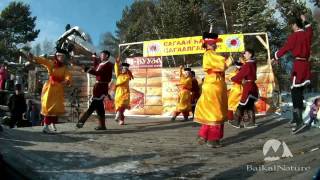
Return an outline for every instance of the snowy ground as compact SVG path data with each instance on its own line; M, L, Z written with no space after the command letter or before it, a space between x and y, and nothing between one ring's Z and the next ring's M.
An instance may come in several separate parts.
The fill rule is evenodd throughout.
M300 179L311 179L320 166L320 152L319 148L320 130L315 128L297 135L292 135L286 120L275 114L257 118L261 126L256 129L235 129L226 124L225 129L224 146L216 150L203 145L201 146L196 143L196 134L199 127L192 122L170 122L166 119L156 118L131 118L127 120L128 125L119 127L110 117L107 122L109 130L98 132L93 130L95 123L90 121L82 130L75 130L73 123L58 124L59 133L54 135L41 134L41 127L14 129L6 129L0 135L0 151L7 162L23 174L31 179L57 179L61 180L86 179L208 179ZM268 162L264 161L263 146L270 139L276 139L285 143L294 157L282 158L277 161ZM271 152L271 156L281 156L282 152L281 148L276 152ZM273 167L278 167L278 169L269 169Z

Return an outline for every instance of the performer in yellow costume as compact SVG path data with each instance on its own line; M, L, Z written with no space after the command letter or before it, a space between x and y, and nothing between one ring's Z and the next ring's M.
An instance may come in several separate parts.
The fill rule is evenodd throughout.
M236 110L239 104L241 97L243 89L242 84L235 83L231 81L231 78L235 76L239 71L241 67L243 64L243 62L239 61L240 62L235 62L235 67L233 71L228 75L227 79L231 82L232 82L230 90L228 92L228 112L227 117L229 121L232 121L234 118L234 113Z
M122 68L120 72L120 58L117 58L114 69L115 71L116 79L115 104L116 116L116 120L119 120L119 125L124 125L124 117L125 119L124 113L125 109L130 109L130 96L129 81L134 78L129 68L129 64L127 63L122 63Z
M192 103L191 105L192 96L191 92L192 88L192 78L191 69L189 68L184 68L184 73L183 70L183 66L180 66L180 72L179 74L180 78L178 86L179 86L178 102L176 107L176 111L173 114L173 118L172 116L171 121L175 121L176 117L181 113L182 113L184 117L184 121L187 121L188 119L189 113L192 109Z
M202 124L198 134L199 136L199 144L207 143L208 147L220 147L220 140L223 136L224 128L224 122L227 118L228 104L227 93L227 89L225 81L225 71L227 67L230 63L231 59L226 60L226 58L216 53L215 50L217 47L216 43L223 41L219 37L218 39L218 35L214 33L203 33L203 46L206 50L203 56L203 68L205 75L204 82L202 86L202 93L197 103L195 111L195 116L194 121L198 123Z
M48 73L49 79L44 85L42 90L41 99L41 113L44 117L44 124L43 133L49 133L51 132L48 126L52 123L53 130L56 131L55 123L56 125L58 117L65 113L64 102L64 85L70 85L71 80L71 76L66 65L63 64L65 54L57 51L53 61L40 57L33 57L32 53L29 56L29 60L39 64L43 66L47 69Z

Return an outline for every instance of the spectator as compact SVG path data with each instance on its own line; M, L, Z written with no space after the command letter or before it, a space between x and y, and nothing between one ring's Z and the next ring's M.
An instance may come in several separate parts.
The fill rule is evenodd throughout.
M22 127L19 125L23 124L22 119L27 107L25 98L23 93L21 90L21 86L20 84L16 84L15 87L15 94L10 97L8 105L11 116L9 126L10 128L14 128L17 123L18 128L19 127Z
M32 100L29 100L28 103L27 115L26 116L28 117L26 117L28 121L32 123L32 126L36 126L40 124L40 113L39 109L36 105Z
M7 73L6 66L2 65L1 65L0 70L0 90L4 90L5 88L5 84L7 77Z

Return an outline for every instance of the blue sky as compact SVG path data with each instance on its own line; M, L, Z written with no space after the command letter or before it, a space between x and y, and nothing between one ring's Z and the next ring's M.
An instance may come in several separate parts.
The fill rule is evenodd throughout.
M33 16L37 16L37 29L40 29L40 33L35 42L41 42L45 39L55 41L64 31L65 25L69 23L72 26L76 25L80 27L92 37L93 42L96 47L99 43L100 36L105 32L110 32L114 33L116 29L116 21L121 19L122 11L126 6L131 4L134 0L18 0L26 3L30 5L32 14ZM15 0L0 0L0 11L7 6L10 2Z

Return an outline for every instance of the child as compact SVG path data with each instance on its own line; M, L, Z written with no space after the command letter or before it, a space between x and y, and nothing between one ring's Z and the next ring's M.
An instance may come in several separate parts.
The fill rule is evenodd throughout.
M191 69L189 68L184 68L184 74L183 71L183 66L180 66L180 72L179 77L180 75L179 88L180 90L178 96L178 102L176 107L176 111L173 114L173 118L172 116L171 121L175 121L177 116L181 113L182 113L184 117L184 121L188 121L189 112L191 111L191 98L192 80Z
M32 126L38 126L40 121L40 114L39 110L36 105L32 100L29 100L28 103L27 118L28 121L32 123Z
M311 126L313 122L315 126L319 126L318 122L319 124L319 122L317 118L317 114L319 110L320 106L320 97L319 97L315 99L313 103L310 107L310 111L309 114L310 120L307 125L308 127L312 127Z
M134 78L129 68L129 64L127 63L122 63L122 67L120 72L120 58L117 58L116 61L114 68L116 77L116 83L115 88L116 86L115 95L115 104L116 116L116 120L119 120L119 125L124 125L124 117L125 119L124 113L125 109L130 109L130 96L129 81Z
M23 93L21 90L21 86L20 84L16 84L15 87L15 94L14 94L9 98L8 107L10 111L11 116L10 121L9 127L11 128L15 128L16 123L19 128L22 123L23 117L23 115L26 111L27 107L25 98Z

